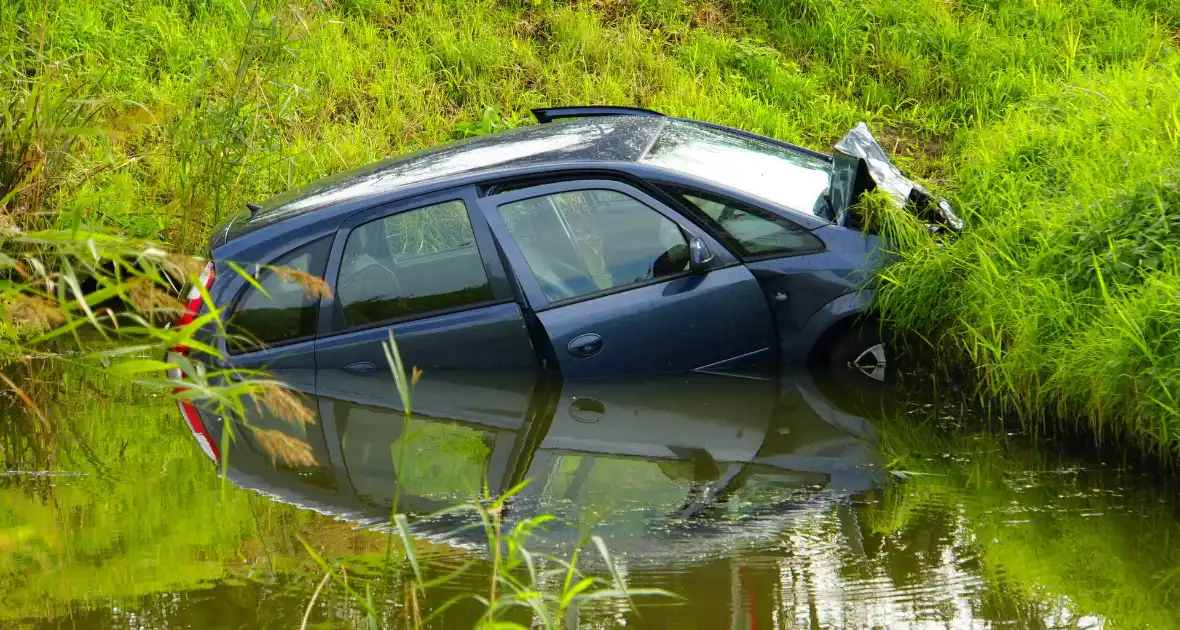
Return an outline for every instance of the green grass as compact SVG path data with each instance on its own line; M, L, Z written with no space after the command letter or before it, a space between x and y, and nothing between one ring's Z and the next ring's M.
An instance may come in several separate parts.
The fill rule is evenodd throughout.
M1176 237L1180 234L1180 193L1176 169L1180 136L1180 81L1174 58L1170 67L1107 71L1074 81L1075 88L1044 93L1037 102L1014 110L999 123L964 134L955 196L975 227L956 242L942 247L929 242L905 252L902 263L887 271L882 303L886 314L902 328L923 331L949 362L975 366L980 390L1033 420L1048 415L1088 424L1102 433L1133 437L1168 454L1180 450L1180 417L1175 396L1180 385L1180 311L1174 299L1180 289L1180 260Z
M7 120L1 160L7 180L45 162L20 195L4 199L10 217L33 211L53 225L91 224L167 241L182 251L200 252L211 224L246 204L326 174L468 134L525 124L530 106L584 103L628 104L723 123L823 149L859 120L868 120L900 165L951 198L970 224L963 239L941 246L917 239L886 274L881 308L891 323L928 338L948 364L975 368L980 392L1034 419L1048 413L1145 440L1167 452L1179 448L1180 327L1175 304L1180 268L1173 244L1180 128L1180 5L1162 0L966 0L954 3L937 0L639 0L391 3L372 0L242 4L236 0L67 1L17 0L0 6L0 100L35 114L23 124ZM46 108L27 108L32 91L43 94Z

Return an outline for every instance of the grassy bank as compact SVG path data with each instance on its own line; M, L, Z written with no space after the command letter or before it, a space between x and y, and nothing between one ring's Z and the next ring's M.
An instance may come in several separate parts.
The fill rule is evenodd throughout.
M228 211L325 174L463 135L527 122L527 108L547 104L628 103L740 127L823 149L859 120L868 120L901 164L952 198L970 223L970 231L955 244L916 246L887 275L882 307L893 323L926 336L948 363L975 367L982 391L1033 417L1045 411L1149 440L1165 451L1179 448L1180 326L1175 301L1180 265L1172 243L1180 227L1175 168L1180 142L1180 8L1162 0L1015 1L755 0L680 2L645 0L399 3L357 0L240 3L236 0L66 1L18 0L0 6L0 101L10 104L1 157L7 220L24 225L97 225L199 251L210 226Z
M1105 435L1131 436L1168 455L1180 449L1180 310L1176 301L1180 284L1180 177L1180 81L1173 53L1167 66L1106 70L1044 95L1039 102L1013 110L1001 123L963 134L956 194L975 227L959 241L943 248L931 242L908 252L901 264L887 272L883 307L900 327L924 332L949 362L976 367L980 390L1031 420L1048 415L1086 425Z

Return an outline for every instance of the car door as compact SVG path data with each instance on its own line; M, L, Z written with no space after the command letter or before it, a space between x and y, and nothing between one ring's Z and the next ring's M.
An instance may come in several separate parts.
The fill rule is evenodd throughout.
M526 301L551 344L565 379L649 374L774 362L776 342L770 311L754 276L712 237L648 195L623 183L606 180L580 180L514 190L480 199L480 207L512 267ZM712 260L695 268L690 264L689 244L696 238L712 253Z
M536 362L529 333L486 224L477 211L473 189L465 188L440 192L364 211L347 219L337 233L325 278L331 286L332 298L322 300L315 350L317 392L322 396L379 405L397 403L398 396L382 344L394 333L405 365L423 370L427 379L441 371L497 370L533 373ZM531 378L521 378L522 388L531 388Z

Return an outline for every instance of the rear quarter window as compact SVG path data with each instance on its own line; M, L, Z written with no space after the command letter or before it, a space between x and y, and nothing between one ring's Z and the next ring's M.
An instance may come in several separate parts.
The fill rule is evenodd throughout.
M255 278L263 291L249 284L237 301L227 322L227 328L231 337L230 354L260 349L269 346L314 337L320 296L323 292L323 276L332 240L332 236L327 236L279 257L260 269Z

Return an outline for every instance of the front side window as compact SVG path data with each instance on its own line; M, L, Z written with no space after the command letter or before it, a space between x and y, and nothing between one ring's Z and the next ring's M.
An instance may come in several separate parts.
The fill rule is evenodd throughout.
M804 228L786 219L766 210L686 190L676 190L682 197L707 217L707 221L724 241L744 260L815 253L825 250L822 241Z
M455 200L394 214L362 225L352 231L344 247L336 289L343 319L343 327L354 327L476 305L492 301L493 295L475 240L465 204Z
M498 211L549 301L556 302L628 285L672 276L687 271L689 262L688 248L684 235L675 223L648 206L625 194L611 190L582 190L552 194L500 205Z
M235 350L240 351L314 336L320 295L323 291L322 277L331 243L331 237L325 237L276 259L258 273L256 280L264 291L250 286L234 308L226 327L237 340Z
M827 195L831 181L831 164L828 160L762 140L687 121L670 120L641 161L718 183L797 211L827 218L828 210Z

